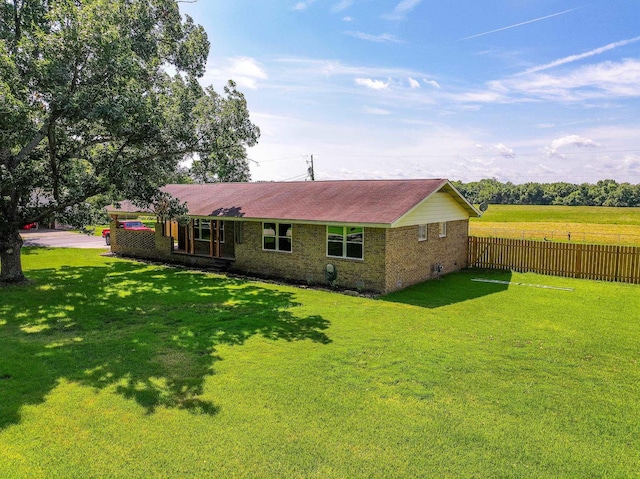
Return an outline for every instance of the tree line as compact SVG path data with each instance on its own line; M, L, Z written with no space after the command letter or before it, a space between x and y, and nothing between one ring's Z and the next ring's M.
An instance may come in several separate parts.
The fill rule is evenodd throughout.
M585 183L577 184L565 182L544 183L530 182L522 184L514 184L510 182L503 183L494 178L474 182L464 183L460 181L453 181L454 186L471 202L478 204L484 202L493 204L530 205L601 206L624 207L640 207L640 184L619 183L611 179L601 180L594 184Z

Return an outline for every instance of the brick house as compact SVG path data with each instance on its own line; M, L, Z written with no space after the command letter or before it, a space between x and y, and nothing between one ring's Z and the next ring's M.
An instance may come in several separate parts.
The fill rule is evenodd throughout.
M108 208L112 221L111 246L113 253L206 267L225 263L230 271L314 284L325 284L329 281L340 287L383 293L394 291L467 266L468 218L481 214L445 179L421 179L417 180L379 180L245 183L223 183L196 185L167 185L164 190L187 204L189 222L182 226L174 222L158 223L155 232L127 231L117 228L117 217L127 213L141 213L126 202L118 209Z

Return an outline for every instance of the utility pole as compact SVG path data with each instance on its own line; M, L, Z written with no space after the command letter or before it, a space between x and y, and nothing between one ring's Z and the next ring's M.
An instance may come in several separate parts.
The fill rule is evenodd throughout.
M308 174L311 180L311 181L315 181L314 167L313 160L313 155L314 154L310 155L310 162L308 162L309 167L308 170Z

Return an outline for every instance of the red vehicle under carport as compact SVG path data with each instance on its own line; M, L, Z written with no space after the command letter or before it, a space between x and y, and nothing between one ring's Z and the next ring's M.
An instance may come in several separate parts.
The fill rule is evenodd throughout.
M139 220L118 220L118 228L127 230L148 231L154 231L145 225ZM110 245L110 228L102 230L102 237L104 238L107 245Z

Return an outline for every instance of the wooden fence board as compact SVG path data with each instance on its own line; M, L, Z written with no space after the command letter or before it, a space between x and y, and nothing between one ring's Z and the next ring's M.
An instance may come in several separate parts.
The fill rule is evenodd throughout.
M478 237L469 237L468 260L469 266L490 269L509 269L521 272L535 272L541 274L599 280L640 284L640 247L562 243L517 239Z

